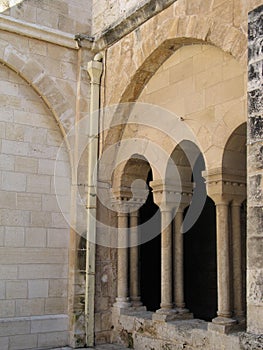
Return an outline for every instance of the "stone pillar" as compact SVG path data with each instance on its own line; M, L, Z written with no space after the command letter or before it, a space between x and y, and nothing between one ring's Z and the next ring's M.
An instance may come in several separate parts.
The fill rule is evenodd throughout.
M222 331L227 331L228 327L236 323L236 321L231 318L232 314L231 309L230 279L230 245L229 222L229 201L222 198L215 201L216 208L216 212L217 242L217 273L218 295L218 310L217 312L218 316L211 321L216 325L223 326L224 330Z
M118 251L117 276L118 281L117 284L117 295L116 302L113 306L120 308L126 308L131 306L128 290L128 233L129 229L128 228L128 212L120 212L119 210L118 215L118 246L119 244Z
M137 307L143 306L142 305L140 296L139 273L139 240L138 233L139 235L138 228L138 216L139 214L137 210L135 210L130 212L130 231L132 238L132 245L130 249L130 294L132 305L132 306Z
M184 295L184 270L183 261L184 257L183 236L182 230L183 220L183 213L184 209L183 207L179 207L176 213L174 221L174 269L173 273L174 279L174 299L176 310L180 313L186 313L189 311L185 308Z
M163 207L165 208L161 208L161 306L161 310L165 311L173 309L172 290L172 223L173 215L171 208L167 207Z
M248 123L247 158L248 200L247 204L248 208L247 237L247 331L252 333L259 334L263 334L263 304L262 293L263 257L262 253L263 241L262 227L263 223L263 176L262 172L263 142L263 103L262 74L263 54L262 45L263 37L262 26L263 4L249 13L249 19L248 28L249 32L248 53Z
M173 307L173 303L172 286L173 282L172 263L172 225L174 209L180 200L177 200L182 196L175 191L174 190L175 185L163 184L161 180L156 180L149 183L153 190L154 202L159 206L161 213L161 301L160 308L153 316L153 320L158 321L166 321L175 319L178 312Z
M241 207L241 203L234 200L231 204L232 234L232 239L233 249L232 253L233 257L233 296L234 316L240 321L244 316L243 294L242 271L242 253L241 230L241 219L240 215Z

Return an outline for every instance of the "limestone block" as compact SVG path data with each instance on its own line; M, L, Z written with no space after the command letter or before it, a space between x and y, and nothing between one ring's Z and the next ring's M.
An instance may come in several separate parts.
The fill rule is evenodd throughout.
M24 228L22 227L6 227L5 230L5 236L4 245L7 247L23 247L24 245L24 237L25 239Z
M69 244L69 233L67 229L48 229L47 238L47 246L50 247L57 247L61 248L63 247L67 248Z
M0 273L1 277L3 280L6 279L12 280L13 279L17 279L18 274L18 270L17 266L11 265L7 265L3 266L4 265L0 266Z
M263 238L259 236L256 236L252 237L248 237L247 243L247 247L250 252L248 259L247 265L249 269L254 269L256 268L261 269L262 267L262 256L263 242ZM262 294L263 292L263 275L262 277Z
M47 135L47 144L49 145L56 146L60 147L62 143L62 134L59 129L58 131L55 130L50 130ZM74 91L71 91L71 96L73 95L74 97ZM71 86L72 86L71 82L70 85ZM64 87L63 90L64 91L65 91Z
M33 157L40 158L56 159L58 151L57 147L50 146L38 144L29 144L28 151L28 155Z
M206 106L209 106L218 104L234 99L241 97L244 95L244 79L242 74L241 76L222 82L208 89L206 89Z
M39 315L43 314L44 310L44 299L43 299L37 298L39 299L23 300L16 300L16 313L15 311L16 316L30 316Z
M37 348L37 335L36 335L26 334L28 335L23 335L11 336L9 339L10 345L9 349L12 350L34 349Z
M35 81L44 73L44 69L38 62L33 59L29 58L25 64L21 71L21 73L25 76L31 81Z
M34 114L23 111L18 110L14 110L14 121L17 123L27 125L31 127L33 126L31 125L37 125L38 127L45 128L50 128L55 127L53 117L47 115L34 113Z
M15 156L15 171L23 173L37 173L38 163L37 159L35 159L27 157L21 157L17 156L16 158Z
M6 284L6 298L9 299L23 299L27 298L27 282L25 281L7 281Z
M30 320L26 319L19 319L21 320L13 319L1 319L0 322L1 322L0 333L0 337L5 336L13 335L28 334L30 333Z
M18 97L10 96L6 96L2 94L1 96L0 94L0 101L2 105L16 104L19 105L21 104L20 99L16 98ZM4 110L1 115L1 120L7 122L13 122L14 119L13 114L14 114L13 111L8 110ZM17 107L19 107L18 105Z
M43 193L50 193L50 183L51 179L50 176L44 175L28 175L27 178L27 184L26 189L28 192Z
M67 297L68 280L58 279L53 279L49 281L49 288L48 293L49 297Z
M0 228L0 246L4 246L4 241L5 229L2 225ZM0 199L1 197L1 192L0 194Z
M20 141L24 141L25 128L21 125L16 125L9 123L7 124L6 125L6 139L11 140Z
M57 228L68 228L69 224L68 223L63 215L64 214L58 213L52 213L52 227Z
M193 94L188 96L185 100L185 114L189 114L198 112L205 109L205 94L203 90L202 92ZM190 103L189 104L189 99L192 102Z
M1 318L14 317L15 315L15 301L11 300L0 300L0 316ZM8 334L3 334L6 335ZM1 334L1 330L0 332Z
M219 65L223 63L223 53L222 51L215 48L208 47L208 49L202 50L202 52L201 53L194 56L193 57L193 68L195 73L199 73L199 72L207 70L215 66ZM204 45L203 48L205 48Z
M67 311L67 299L65 298L59 297L61 298L53 298L49 297L49 298L45 300L45 314L59 314L66 313Z
M58 212L60 211L56 196L54 195L42 195L42 209L45 211ZM67 199L69 199L68 197Z
M51 219L52 221L52 216L50 212L32 211L30 214L30 222L31 226L35 227L39 227L41 228L46 227L50 227Z
M23 265L19 265L18 268L18 278L21 279L29 279L52 278L58 279L59 278L67 278L68 274L67 267L68 269L67 265L63 264L25 264Z
M23 193L17 193L17 207L18 209L31 210L41 210L41 203L42 205L41 199L41 195L37 194L29 193L31 194Z
M248 312L250 316L248 319L247 328L248 332L254 333L257 334L262 334L263 314L263 306L252 305L248 305Z
M39 55L46 56L47 54L47 43L39 41L34 39L30 39L29 42L29 51L30 53Z
M16 193L14 192L0 191L0 204L1 208L11 208L9 209L15 208L16 204Z
M56 59L60 61L64 61L73 63L76 62L77 55L77 51L73 50L70 50L65 48L59 47L53 44L49 44L48 42L47 46L48 50L48 57Z
M21 69L24 65L26 63L27 59L26 55L23 54L15 49L10 44L5 50L4 59L12 66L16 68Z
M11 154L21 156L25 156L28 154L28 150L29 148L27 143L14 141L6 140L2 140L2 153L9 154Z
M68 345L68 332L64 331L65 332L55 332L43 334L39 334L38 337L38 347L45 347L50 346L54 347L55 346L59 346L59 347Z
M220 65L215 65L215 67L211 67L209 70L203 71L199 73L194 75L195 90L199 92L200 91L216 84L222 81L223 77L222 66ZM235 66L237 65L236 63Z
M29 280L28 283L28 298L47 298L48 296L48 287L49 281L47 280Z
M25 174L20 173L8 172L4 172L3 170L2 175L2 189L10 191L25 191L26 187L26 178Z
M3 350L10 350L8 349L9 347L9 339L8 337L4 337L0 336L0 348Z
M64 315L60 314L62 315L56 315L52 316L52 315L48 316L44 316L36 317L32 318L31 331L32 334L41 333L45 334L46 333L51 332L55 332L66 331L68 328L68 315Z
M46 247L46 229L44 228L26 228L25 237L25 246L28 247Z
M0 170L10 171L14 170L15 164L15 157L14 157L10 155L0 154ZM18 169L17 171L19 171Z
M30 213L31 212L19 210L1 209L0 210L0 220L2 225L11 226L24 226L29 225Z
M53 28L57 28L58 26L58 17L57 13L51 12L50 10L46 10L39 8L37 8L36 18L38 23L45 23L45 26Z
M39 163L38 170L39 174L54 175L55 167L55 160L45 159L39 159Z

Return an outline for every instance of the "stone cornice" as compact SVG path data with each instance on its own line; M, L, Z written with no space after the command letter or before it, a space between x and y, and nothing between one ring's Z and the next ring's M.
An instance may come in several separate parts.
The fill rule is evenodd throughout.
M149 19L155 15L159 13L168 7L172 4L178 0L151 0L149 1L145 1L144 5L138 8L133 8L127 13L125 18L121 20L114 23L108 27L103 30L102 32L95 35L95 40L93 46L93 51L99 51L104 49L112 45L131 32L137 28Z
M12 18L8 16L2 15L0 13L0 30L9 32L14 33L19 35L44 41L51 43L71 49L78 49L78 47L73 34L67 33L57 30L43 26L41 26L30 23Z

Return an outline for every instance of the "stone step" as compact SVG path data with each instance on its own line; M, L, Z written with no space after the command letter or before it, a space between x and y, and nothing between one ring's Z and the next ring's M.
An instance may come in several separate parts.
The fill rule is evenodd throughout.
M81 349L92 350L124 350L129 349L121 345L115 344L104 344L102 345L97 345L96 347L92 348L83 348ZM64 347L60 348L50 349L51 350L73 350L72 348L68 347Z

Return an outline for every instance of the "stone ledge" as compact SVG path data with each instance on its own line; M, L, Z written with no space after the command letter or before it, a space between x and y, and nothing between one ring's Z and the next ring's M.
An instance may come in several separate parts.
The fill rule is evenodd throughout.
M79 49L75 42L73 34L69 34L61 31L42 26L32 24L3 15L0 14L0 30L1 30L28 37L48 42L71 49Z
M114 23L110 26L106 28L100 33L95 36L95 41L93 46L93 50L98 51L102 50L106 47L110 46L120 39L134 30L140 26L149 19L153 17L168 7L172 4L177 0L151 0L138 9L136 8L131 9L128 14L129 14L124 20L118 21Z

